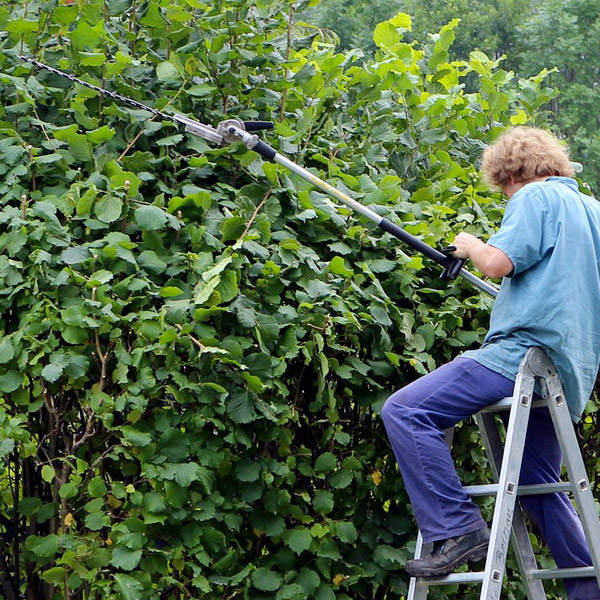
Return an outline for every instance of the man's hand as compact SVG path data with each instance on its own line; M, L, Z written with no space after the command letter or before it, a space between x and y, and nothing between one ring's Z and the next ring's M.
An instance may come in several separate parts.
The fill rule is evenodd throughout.
M471 258L471 252L474 247L478 245L486 245L474 236L465 232L461 232L456 237L453 243L457 250L452 253L458 258L465 259Z
M466 259L470 259L478 270L484 275L493 278L503 277L510 274L513 270L513 266L512 262L506 254L500 250L483 242L476 237L466 232L460 232L452 243L457 248L453 253L457 258Z

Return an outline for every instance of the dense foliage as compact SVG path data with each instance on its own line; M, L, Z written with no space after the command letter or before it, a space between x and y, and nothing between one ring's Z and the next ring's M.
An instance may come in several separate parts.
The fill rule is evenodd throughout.
M18 60L20 52L166 111L179 111L214 125L226 117L275 119L273 145L433 245L444 245L458 228L488 235L501 218L501 200L483 189L475 165L484 144L505 124L527 122L552 95L540 77L521 81L479 52L458 63L447 62L455 21L424 43L403 41L412 19L403 13L375 27L376 55L358 66L359 51L339 54L316 29L292 25L303 3L274 0L83 1L75 3L33 0L6 2L0 10L2 29L0 134L0 427L2 552L0 582L4 599L71 599L214 598L348 600L397 598L408 586L401 566L412 553L415 535L407 500L377 413L389 392L482 338L490 302L463 282L441 283L437 269L291 175L240 146L216 148L174 126ZM482 475L482 452L467 426L458 435L457 453L466 482ZM464 92L465 78L477 81L477 92Z

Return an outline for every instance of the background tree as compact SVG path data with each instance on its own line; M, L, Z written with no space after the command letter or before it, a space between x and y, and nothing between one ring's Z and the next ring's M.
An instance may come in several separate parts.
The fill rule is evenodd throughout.
M553 101L551 120L553 125L568 141L574 157L585 166L581 177L589 183L595 193L600 193L600 138L598 133L600 108L598 92L600 50L597 41L600 30L600 5L591 1L558 3L553 0L548 0L537 5L524 21L519 31L523 46L519 54L522 74L529 75L542 65L557 68L556 72L551 74L549 81L562 93ZM553 25L548 24L548 19L552 19Z
M381 16L380 11L391 13L395 8L413 15L413 34L415 39L422 40L453 19L460 18L461 23L450 51L450 57L455 60L467 60L471 51L479 50L494 58L504 57L503 67L521 76L532 76L544 69L556 69L547 81L560 92L549 107L545 123L568 142L575 158L584 168L581 177L597 194L600 189L600 142L598 137L600 106L597 91L599 55L598 35L600 31L600 6L592 0L570 0L563 2L556 0L474 0L435 0L425 3L414 0L402 0L389 4L377 4L376 9L363 0L350 0L342 3L335 0L308 11L310 18L322 27L332 29L340 36L340 48L361 47L367 55L372 55L374 48L363 40L355 44L371 26L372 18Z
M348 51L352 49L361 49L368 56L373 56L377 48L373 40L373 30L377 24L390 18L399 12L404 8L402 0L384 0L374 3L363 0L329 0L325 2L321 2L303 11L298 18L332 31L339 36L338 46L341 51Z

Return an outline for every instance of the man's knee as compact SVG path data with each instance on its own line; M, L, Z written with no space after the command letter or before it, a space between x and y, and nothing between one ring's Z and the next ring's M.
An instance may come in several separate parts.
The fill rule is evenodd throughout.
M401 390L391 395L384 404L381 413L381 417L387 428L393 424L396 426L404 421L408 409L403 402L403 391Z

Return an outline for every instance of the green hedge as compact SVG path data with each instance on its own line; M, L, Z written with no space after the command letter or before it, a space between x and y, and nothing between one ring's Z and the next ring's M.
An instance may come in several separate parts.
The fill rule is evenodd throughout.
M438 269L285 171L240 146L215 148L171 124L17 60L20 52L168 112L177 111L214 125L226 117L277 121L269 140L283 152L433 245L444 245L458 228L488 235L499 222L503 204L481 186L475 164L485 143L507 124L530 121L553 92L543 87L543 77L521 81L479 52L467 62L447 63L455 21L421 44L402 42L411 18L401 14L375 28L376 58L363 64L360 50L337 55L329 33L291 20L306 3L263 0L40 1L6 2L0 9L2 31L0 133L0 486L5 552L0 564L0 582L5 600L17 600L17 587L33 599L207 599L348 600L398 598L408 587L402 567L413 551L415 532L410 508L378 415L383 401L395 389L482 339L491 302L463 282L441 283ZM481 448L470 428L461 429L457 451L464 479L475 480L485 471Z

